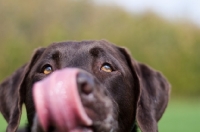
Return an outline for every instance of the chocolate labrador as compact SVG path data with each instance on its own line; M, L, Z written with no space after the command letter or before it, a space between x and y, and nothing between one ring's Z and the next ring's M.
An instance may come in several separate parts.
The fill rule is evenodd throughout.
M118 47L104 40L98 41L86 41L78 42L74 41L55 43L46 48L40 48L35 51L31 60L26 64L17 70L15 73L0 84L0 110L8 124L6 132L13 132L20 131L27 132L137 132L137 125L142 132L157 132L159 128L157 124L166 109L168 102L170 90L170 85L161 73L158 72L146 65L138 62L132 58L125 48ZM22 108L22 104L24 104L27 112L27 117L28 123L26 128L22 130L18 130Z

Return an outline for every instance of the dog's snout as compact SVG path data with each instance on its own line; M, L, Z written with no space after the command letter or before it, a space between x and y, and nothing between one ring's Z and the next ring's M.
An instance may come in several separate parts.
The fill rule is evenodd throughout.
M80 72L79 74L78 72L77 79L78 89L81 95L82 94L88 95L93 92L94 86L94 80L91 76L84 72Z

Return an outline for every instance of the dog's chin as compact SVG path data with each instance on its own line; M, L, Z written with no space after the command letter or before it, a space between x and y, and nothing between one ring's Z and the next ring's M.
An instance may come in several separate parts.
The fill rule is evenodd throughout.
M89 127L85 126L78 126L78 127L72 130L66 130L66 132L95 132L93 126ZM52 124L51 124L48 129L47 132L60 132L60 129L59 128L55 128L57 127L55 126Z
M101 132L103 131L108 132L112 132L117 130L113 128L107 128L107 125L103 126L102 127L102 123L101 125L97 124L98 125L84 126L78 126L75 128L71 130L68 130L66 127L65 132ZM36 127L39 127L34 129L32 127L32 132L60 132L60 128L59 128L53 124L50 124L48 127L47 131L44 131L43 128L42 129L40 125Z

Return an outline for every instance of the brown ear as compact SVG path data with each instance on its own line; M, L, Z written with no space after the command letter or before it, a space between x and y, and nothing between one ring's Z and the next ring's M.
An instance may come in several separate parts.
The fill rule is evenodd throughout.
M20 68L12 75L5 80L0 84L0 112L1 112L8 123L7 130L5 131L10 132L14 132L17 130L20 120L23 101L24 100L23 98L25 93L24 91L25 89L22 84L25 79L27 74L28 74L29 70L33 64L34 63L38 60L39 56L43 53L44 49L45 48L41 48L36 50L31 60L28 64L26 64Z
M170 90L170 85L164 76L160 73L143 64L139 63L138 64L138 74L140 78L141 85L140 85L142 90L139 102L138 101L137 116L137 121L139 126L143 132L157 132L158 130L157 123L163 114L167 106L169 98Z
M169 98L170 90L170 86L168 82L164 76L160 73L145 65L137 62L132 58L126 49L121 48L121 52L125 55L127 61L132 64L129 67L136 70L136 73L139 79L140 92L137 104L137 110L136 117L137 123L140 128L142 132L157 132L158 130L157 122L158 122L165 110L167 106Z

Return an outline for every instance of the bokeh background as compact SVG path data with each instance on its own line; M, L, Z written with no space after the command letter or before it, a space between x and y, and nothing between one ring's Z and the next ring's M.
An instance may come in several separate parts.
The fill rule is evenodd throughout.
M133 57L139 61L147 64L163 73L168 79L172 86L170 102L166 111L159 124L159 132L200 132L200 23L199 18L190 12L190 8L198 13L200 8L200 4L194 3L194 0L189 1L184 5L172 6L166 1L161 2L154 0L145 4L146 0L142 0L142 3L135 0L127 2L128 0L121 1L117 0L66 0L15 0L0 0L0 82L4 79L18 68L29 60L35 48L48 45L55 42L70 40L106 39L115 44L126 47L131 51ZM0 113L0 131L5 131L6 123ZM21 125L22 127L26 122L26 115L24 109ZM187 9L181 14L178 9L183 6ZM161 6L169 4L166 8ZM194 7L190 7L193 3Z

